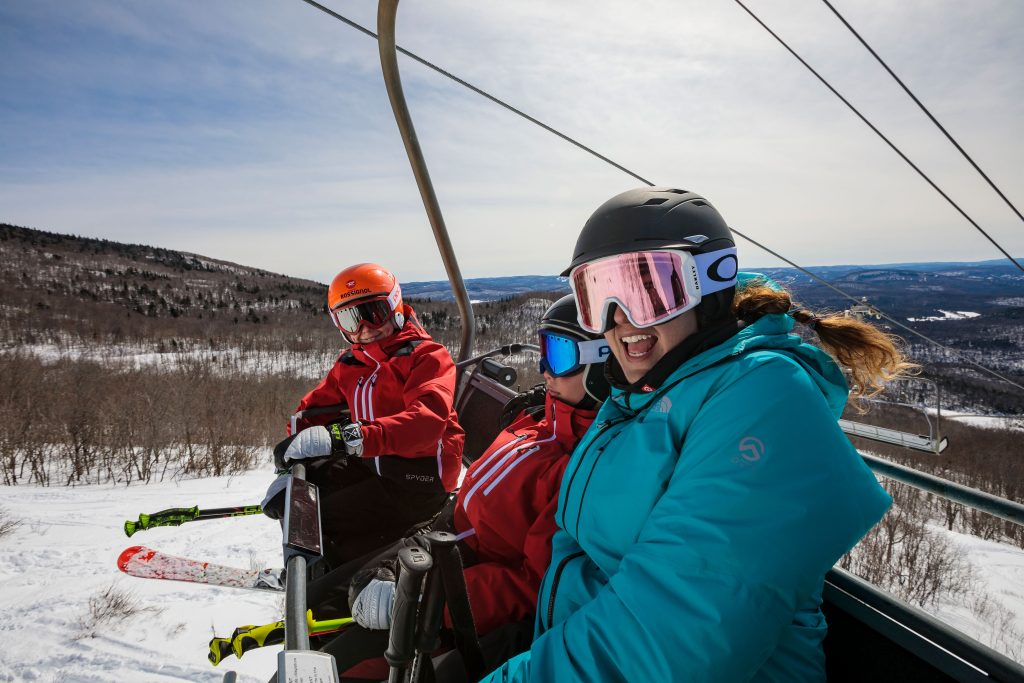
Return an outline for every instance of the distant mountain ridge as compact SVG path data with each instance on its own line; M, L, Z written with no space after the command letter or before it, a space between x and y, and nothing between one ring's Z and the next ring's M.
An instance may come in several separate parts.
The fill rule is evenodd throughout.
M924 282L939 277L953 276L978 281L1002 282L1007 279L1024 281L1024 275L1005 260L987 260L978 262L929 262L868 265L840 265L807 267L808 271L836 283L845 282L867 283L872 282ZM550 275L524 275L500 277L470 278L466 280L467 290L472 301L495 301L530 292L569 292L568 278ZM450 301L454 299L450 285L447 281L418 281L402 283L403 292L406 296L439 301ZM798 285L811 285L815 280L795 268L752 268L751 271L762 273L777 280ZM959 289L954 283L947 283L953 289Z
M556 276L534 275L500 277L470 278L465 281L468 292L472 301L495 301L530 292L569 292L568 279ZM407 297L443 301L450 301L454 299L449 281L402 282L403 295Z

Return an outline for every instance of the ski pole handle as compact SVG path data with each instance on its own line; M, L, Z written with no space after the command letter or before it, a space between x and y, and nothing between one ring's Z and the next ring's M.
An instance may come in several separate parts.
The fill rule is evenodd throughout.
M189 508L172 508L149 514L141 513L137 521L127 520L124 524L124 530L127 536L131 537L136 532L160 526L179 526L187 522L260 514L263 509L258 505L251 505L201 510L196 506Z
M433 561L429 553L421 548L413 546L404 548L398 554L400 569L397 582L388 647L385 653L385 658L390 667L390 682L395 683L403 680L408 665L414 657L415 633L417 622L417 612L423 576L432 567Z

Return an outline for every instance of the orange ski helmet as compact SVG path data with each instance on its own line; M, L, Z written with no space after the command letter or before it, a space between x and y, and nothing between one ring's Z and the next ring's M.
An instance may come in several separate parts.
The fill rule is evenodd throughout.
M392 320L398 330L405 322L400 285L394 275L380 265L369 263L361 263L346 268L333 278L328 293L328 307L333 321L346 337L356 332L360 326L378 327Z

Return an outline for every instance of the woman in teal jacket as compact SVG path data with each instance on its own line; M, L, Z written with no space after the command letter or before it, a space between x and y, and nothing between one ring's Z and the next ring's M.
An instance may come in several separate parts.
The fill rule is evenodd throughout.
M615 356L605 365L614 390L572 455L561 484L552 560L541 585L535 639L530 649L488 676L488 681L824 681L824 618L819 608L824 574L881 518L891 501L836 424L849 393L842 371L829 354L791 334L795 318L815 328L823 345L852 371L856 393L867 393L908 368L889 338L868 325L838 315L820 319L804 309L791 312L789 295L768 281L743 283L737 293L736 251L728 226L706 200L686 191L644 188L620 194L598 209L583 229L568 273L580 307L580 325L605 335Z

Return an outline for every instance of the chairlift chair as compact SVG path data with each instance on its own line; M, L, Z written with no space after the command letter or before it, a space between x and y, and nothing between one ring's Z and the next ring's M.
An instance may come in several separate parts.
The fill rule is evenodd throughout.
M929 410L923 399L917 403L895 403L920 413L926 420L929 430L928 435L915 434L894 429L881 427L852 420L840 419L839 423L844 432L849 435L879 442L886 443L937 455L941 454L948 446L948 439L941 434L941 387L933 380L922 377L908 377L893 381L902 384L923 384L933 388L936 402L934 420L929 414ZM875 401L881 403L890 403L885 401Z
M1024 667L969 637L963 633L842 570L834 568L825 580L822 606L831 627L824 645L829 682L864 681L940 681L974 682L979 681L1024 682ZM471 359L474 328L472 310L416 138L402 92L398 71L394 29L398 0L381 0L378 9L379 44L385 80L398 125L462 316L463 334L459 357L461 371L469 371L459 384L460 419L468 435L480 442L496 433L496 417L504 403L515 394L506 383L480 369L484 361L502 350ZM931 492L997 514L1016 523L1024 523L1024 506L934 477L904 467L866 456L865 461L875 470L892 477L893 467L908 471L902 480ZM876 430L870 437L862 425L844 420L843 429L850 433L879 440L938 453L946 446L936 424L928 438L911 439ZM290 605L286 614L304 614L304 605ZM407 668L399 677L393 673L392 681L408 680Z

